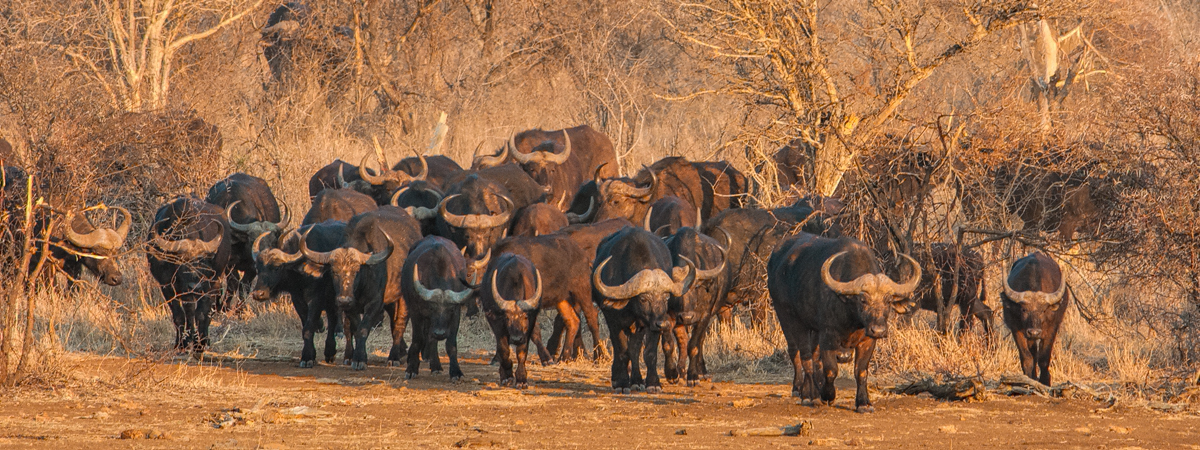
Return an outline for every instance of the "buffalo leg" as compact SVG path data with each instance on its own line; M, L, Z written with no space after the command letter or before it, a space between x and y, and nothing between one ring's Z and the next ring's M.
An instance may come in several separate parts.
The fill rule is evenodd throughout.
M547 349L550 354L558 354L562 350L561 346L564 339L562 335L565 327L565 322L564 317L561 313L555 317L552 328L552 333L546 345Z
M687 384L689 387L697 385L704 371L703 354L704 341L714 319L715 314L706 314L694 327L687 345L687 356L689 359L687 370Z
M314 341L316 330L321 323L322 308L309 307L303 299L298 300L300 301L295 301L298 310L301 309L299 305L301 302L305 304L304 308L305 314L302 318L302 333L303 343L302 354L299 367L304 368L311 368L315 366L316 351ZM326 354L328 354L329 341L327 337L326 342ZM327 336L332 336L332 333L328 333Z
M490 318L488 320L494 334L496 342L496 357L499 371L500 385L509 385L514 383L513 376L513 361L510 354L510 348L506 324L500 319L494 320Z
M605 320L610 331L609 335L613 348L613 355L611 367L611 385L614 391L629 393L630 387L629 367L630 363L628 350L629 346L629 325L628 320L621 317L612 317L623 315L615 311L611 313L605 312Z
M512 348L512 356L515 356L517 360L514 387L518 389L524 389L528 387L527 363L529 342L527 341Z
M388 312L392 320L391 325L392 345L390 349L388 359L389 365L398 366L406 355L407 351L403 337L408 321L408 315L407 306L404 301L399 300L387 305ZM436 350L434 354L436 356Z
M364 370L366 367L367 354L366 347L370 331L370 327L369 320L363 320L362 314L350 313L346 313L347 321L347 326L346 330L347 336L353 336L353 354L350 365L353 370Z
M656 394L662 392L662 387L658 372L658 361L659 345L655 345L664 338L662 330L646 327L643 360L646 367L646 392Z
M691 352L690 344L689 327L685 325L676 325L674 328L674 337L677 344L678 353L675 357L677 361L678 369L679 376L685 376L689 366L690 350Z
M1012 332L1012 335L1017 347L1019 355L1022 373L1032 379L1037 379L1035 363L1035 359L1031 344L1025 337L1023 332Z
M176 299L172 299L167 302L172 315L172 319L176 332L176 336L174 349L181 352L185 350L188 330L187 329L186 314L182 302Z
M677 362L678 354L680 347L673 332L675 328L673 319L670 320L672 324L660 332L661 347L664 360L664 377L670 383L677 383L679 376L679 366ZM658 342L648 343L648 347Z
M449 363L449 375L451 381L459 381L464 375L459 364L458 357L457 339L461 314L456 310L449 327L449 335L445 342L445 348Z
M642 376L640 364L641 355L643 348L646 344L645 340L646 332L646 327L635 324L630 328L631 339L627 351L630 362L630 370L631 386L635 389L645 390L645 383ZM655 343L649 345L658 345Z
M324 351L325 363L332 364L335 359L337 348L337 338L335 329L340 329L341 322L339 313L336 307L330 303L324 307L327 328Z
M856 412L863 413L867 413L874 412L874 408L871 404L867 387L869 363L872 357L876 342L874 338L863 338L858 343L855 350L855 377L857 390L855 400ZM833 385L833 380L831 379L826 382Z
M564 322L565 332L564 344L558 358L561 361L575 360L577 354L575 350L580 326L578 315L574 307L565 300L557 303L558 318Z
M837 346L832 344L831 340L822 340L821 347L828 350L818 352L821 359L821 366L823 382L819 388L821 400L828 405L832 405L836 398L836 389L835 382L839 374L839 367L835 350Z
M542 335L540 327L537 327L536 318L531 319L531 329L528 341L533 343L542 365L545 366L553 365L555 362L551 354L542 343Z
M410 379L418 377L422 350L426 348L429 336L428 323L420 317L413 317L411 352L407 352L407 365L405 378ZM434 358L429 360L432 369L435 360Z
M598 309L590 299L585 298L576 302L583 315L589 330L592 335L592 342L593 346L592 355L593 361L598 359L607 354L607 348L601 340L599 328ZM575 337L575 347L578 348L582 346L581 331Z

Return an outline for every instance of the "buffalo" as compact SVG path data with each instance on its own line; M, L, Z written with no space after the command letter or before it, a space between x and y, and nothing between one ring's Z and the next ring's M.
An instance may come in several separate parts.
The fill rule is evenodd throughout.
M375 210L379 207L371 197L351 189L326 189L317 194L313 200L312 205L302 221L303 226L323 222L327 220L334 220L347 222L356 215Z
M418 172L412 175L406 170L390 170L382 151L376 142L376 155L379 161L380 169L378 175L366 167L370 154L366 154L358 167L358 177L361 181L350 182L343 179L345 172L339 172L339 188L352 188L370 196L380 205L389 205L394 192L414 181L424 180L430 172L428 158L418 154L415 158L419 164ZM397 165L397 167L406 167L412 165Z
M1005 325L1009 328L1018 349L1022 371L1025 375L1046 385L1052 384L1049 369L1053 348L1059 329L1071 300L1071 293L1059 266L1053 259L1041 252L1035 252L1016 261L1005 278L1001 295Z
M535 203L518 211L511 224L509 236L525 236L532 237L555 232L570 225L567 216L554 206L544 203Z
M673 383L685 369L688 386L695 386L704 372L703 347L705 338L713 319L724 305L727 290L726 251L715 239L699 233L693 227L682 227L666 239L665 243L671 255L675 266L684 265L690 261L696 265L695 282L686 294L677 298L679 305L671 309L676 312L673 317L673 332L662 336L665 358L664 371L666 378Z
M622 217L635 223L642 223L649 205L658 199L672 195L700 209L701 220L706 220L727 209L741 207L750 191L747 178L726 162L690 162L681 157L667 157L642 170L633 178L617 178L598 181L603 201L596 213L596 221L616 217Z
M597 248L603 239L627 226L633 226L628 220L618 218L594 223L587 223L571 225L556 232L567 237L582 249L589 261L594 260ZM556 316L553 328L553 332L547 344L547 348L550 354L555 354L559 352L565 326L562 316ZM598 358L607 351L606 347L601 346L593 352L593 358ZM575 339L577 351L582 342L578 335Z
M700 228L700 211L685 201L675 196L667 196L657 200L651 204L645 215L643 225L646 230L661 236L667 236L673 234L682 227Z
M446 352L449 359L449 376L453 382L464 376L458 363L457 340L460 320L464 304L475 295L474 289L465 282L466 261L454 244L447 239L435 236L427 236L414 246L402 268L401 289L409 317L412 321L412 347L408 354L406 380L416 377L419 371L421 352L426 351L432 373L441 373L441 366L436 349L437 342L444 340Z
M339 159L335 159L334 161L317 170L311 177L309 181L308 187L310 199L315 199L320 192L327 189L338 189L342 188L344 184L365 183L361 180L359 167ZM364 169L368 173L374 175L375 173L373 169Z
M670 332L670 305L689 290L696 277L695 265L688 261L685 267L674 266L668 249L661 239L640 228L626 227L604 239L598 246L592 274L593 298L604 314L613 348L612 388L626 393L634 386L643 385L636 357L645 342L643 358L647 371L644 384L648 393L658 393L662 389L657 370L658 345L663 331Z
M887 276L871 249L861 242L850 238L830 239L803 233L781 243L768 261L768 292L788 346L788 354L794 368L792 394L806 402L815 401L819 389L821 400L830 404L834 401L839 362L849 362L851 349L854 357L854 373L857 384L855 407L858 412L874 412L867 390L867 371L877 340L888 335L888 318L893 310L904 313L908 296L916 289L921 277L921 268L910 256L902 255L912 269L908 281L897 283ZM814 363L813 358L819 355L820 359Z
M480 256L507 232L512 217L519 207L512 199L508 190L500 183L472 174L449 191L438 207L438 220L437 225L438 235L447 238L466 251L466 256L474 258Z
M391 205L404 210L420 222L422 235L426 236L436 234L437 228L438 206L445 196L441 190L435 187L429 181L414 181L394 193L390 201Z
M497 154L488 156L477 156L473 162L473 169L482 169L514 161L539 184L548 189L550 201L557 201L575 193L579 186L588 181L587 177L597 173L606 178L616 176L617 156L612 143L608 137L588 125L584 125L573 128L547 131L539 129L529 130L513 135Z
M404 172L413 179L425 171L422 181L427 182L431 187L440 191L447 186L447 181L457 176L465 170L452 159L443 155L417 156L406 157L391 168L393 172ZM418 180L410 179L410 184Z
M960 331L965 331L976 319L981 322L985 335L990 336L993 311L986 303L986 290L984 284L984 261L979 253L971 249L956 249L954 245L945 243L936 243L927 245L918 245L912 255L923 267L927 267L914 297L918 308L937 313L937 329L944 334L950 331L950 309L957 306L960 313L958 327Z
M330 220L322 223L303 226L278 239L278 247L264 248L269 240L276 240L271 233L263 232L257 237L252 245L257 275L252 286L251 297L261 302L270 300L280 293L287 293L301 321L303 345L299 367L304 368L314 367L316 355L313 339L320 326L321 313L325 313L329 332L326 337L324 355L326 363L333 363L336 353L336 341L334 331L340 326L340 316L333 300L334 293L332 281L319 267L304 260L299 241L302 237L309 248L318 251L330 251L341 247L345 232L345 222Z
M535 339L531 330L536 330L536 314L540 311L543 285L540 273L529 260L519 255L504 253L497 257L484 275L483 282L486 287L480 294L481 304L496 339L500 381L501 385L511 385L517 388L527 388L526 358L529 341ZM514 359L516 367L514 372Z
M62 221L62 225L54 227L49 237L50 242L48 259L61 265L61 269L68 279L68 287L81 277L84 267L106 285L117 286L123 283L123 275L115 259L126 239L132 222L131 214L124 208L114 207L121 219L117 228L97 227L79 210L68 211ZM40 236L44 221L38 221L33 231L36 236ZM39 256L35 253L33 261L37 261Z
M565 212L570 223L574 224L581 223L590 223L594 221L597 209L603 201L598 182L601 173L597 170L595 178L581 185L576 191L567 207Z
M558 355L550 354L542 345L540 333L535 329L531 331L519 325L536 318L537 313L533 311L507 310L505 317L494 319L509 323L504 329L513 330L522 329L532 334L542 362L547 364L554 359L567 360L576 358L576 341L580 327L577 310L583 313L593 337L593 350L600 348L598 313L592 301L590 281L586 275L590 272L592 257L568 237L559 233L535 237L509 237L498 242L494 250L496 254L513 254L521 256L531 262L546 282L537 309L556 309L564 323L567 340ZM516 335L510 335L510 340L519 340Z
M230 264L233 269L230 286L237 286L240 293L248 293L256 272L251 246L254 240L262 233L270 233L278 237L290 222L290 214L281 215L281 210L275 196L263 179L238 172L216 183L210 188L204 201L225 209L225 221L230 228L231 242ZM240 276L233 275L240 272Z
M147 253L150 272L160 286L162 294L171 311L176 333L174 349L181 351L190 350L198 356L209 345L208 334L212 308L219 305L230 266L231 248L230 228L225 224L221 208L195 198L181 197L157 209L149 240L152 247Z
M392 344L388 358L389 364L398 365L406 353L402 337L407 324L406 306L401 297L400 272L410 247L420 239L419 224L404 211L390 206L386 206L376 210L357 215L347 224L346 237L341 247L330 251L320 252L307 248L307 239L301 241L301 250L307 260L324 267L328 276L332 277L336 304L344 319L345 331L348 337L353 336L353 348L347 347L347 359L352 369L359 370L365 369L367 356L366 343L372 328L379 323L385 310L391 318Z

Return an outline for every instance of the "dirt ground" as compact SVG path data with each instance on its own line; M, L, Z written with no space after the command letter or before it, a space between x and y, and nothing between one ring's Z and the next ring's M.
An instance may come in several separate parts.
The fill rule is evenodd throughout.
M789 397L784 384L705 383L696 388L667 385L663 394L614 395L607 390L607 367L586 362L531 368L532 388L524 391L496 387L496 370L482 351L466 355L463 382L451 383L445 374L431 375L425 370L416 380L403 381L403 369L382 367L376 358L365 372L354 372L345 367L324 365L302 370L292 361L226 359L214 362L158 362L72 353L62 358L77 380L54 388L25 388L10 392L0 402L0 448L437 448L460 447L534 448L714 448L731 446L761 448L818 446L876 448L1200 448L1200 416L1169 415L1140 408L1063 399L994 396L985 402L962 403L874 392L876 414L854 414L852 380L840 378L838 403L832 407L806 407ZM805 421L810 425L803 436L730 436L730 432L793 425Z

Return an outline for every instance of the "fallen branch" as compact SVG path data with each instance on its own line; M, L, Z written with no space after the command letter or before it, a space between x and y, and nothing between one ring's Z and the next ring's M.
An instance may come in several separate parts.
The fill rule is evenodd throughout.
M987 400L988 396L986 387L981 379L977 377L963 378L955 378L948 380L944 380L940 377L930 377L896 386L893 390L896 394L915 395L923 393L928 393L939 399L955 401L982 401Z
M790 425L781 427L768 427L738 430L732 430L727 433L728 436L764 436L768 437L787 436L807 436L811 434L812 430L812 425L810 421L804 420L794 425Z

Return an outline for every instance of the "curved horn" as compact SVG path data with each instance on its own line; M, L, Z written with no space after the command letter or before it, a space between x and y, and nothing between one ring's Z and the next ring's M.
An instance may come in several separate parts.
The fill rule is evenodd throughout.
M235 230L242 233L248 233L251 227L249 225L236 223L231 215L232 210L237 204L241 203L241 200L237 200L228 205L225 210L225 217L228 224Z
M655 188L657 184L657 177L653 170L646 168L649 173L651 177L651 181L650 185L644 188L634 188L630 189L632 197L646 198L650 196Z
M595 197L589 197L589 206L587 211L581 215L570 212L566 212L566 216L570 224L574 224L583 223L591 219L595 212Z
M279 248L267 249L264 256L269 258L269 264L280 265L292 263L297 261L305 256L300 252L292 253L288 253L282 250L283 244L295 234L299 234L297 229L290 230L279 239ZM253 256L256 261L259 259L260 247L260 242L262 238L270 234L269 232L263 232L256 238L252 248Z
M699 281L710 279L720 275L726 266L727 256L726 249L718 245L716 246L720 249L722 256L721 264L717 267L710 269L705 269L703 270L696 268L696 280Z
M409 176L407 173L402 174L409 177L409 181L425 180L428 175L429 170L429 166L425 156L417 152L414 147L413 152L416 157L417 157L421 164L421 170L418 174ZM396 181L400 181L401 174L394 174Z
M339 188L343 189L350 188L350 184L345 181L344 176L344 168L347 163L343 162L338 167L337 179L336 177Z
M502 294L499 293L496 282L496 279L498 275L498 269L493 271L491 282L491 291L494 301L499 305L501 309L508 310L512 310L517 309L516 302L511 300L505 299Z
M387 251L381 253L379 252L372 252L371 255L363 264L368 265L374 265L385 261L392 253L395 245L393 240L387 232L381 230L388 243Z
M695 264L691 259L681 256L687 267L676 267L672 269L670 292L675 296L681 296L691 287L698 276L698 271Z
M453 305L458 305L465 302L472 292L470 289L463 291L456 291L445 289L428 289L421 283L420 279L419 264L414 263L413 270L413 275L414 287L421 298L428 302L438 302Z
M697 205L696 212L696 220L695 229L700 231L703 227L703 220L701 212L701 207Z
M97 228L90 232L85 234L81 234L75 231L73 225L76 210L70 210L67 214L64 220L66 226L64 227L67 240L78 247L88 249L96 247L104 240L103 229Z
M407 192L411 188L408 186L404 186L404 187L396 191L392 196L389 202L393 207L399 207L398 202L399 199L403 193Z
M1064 295L1066 287L1066 282L1065 277L1061 277L1059 289L1053 293L1043 295L1043 297L1048 304L1055 304L1061 301Z
M661 269L644 269L640 271L623 284L618 286L607 286L601 279L600 273L613 257L609 256L593 272L592 277L595 289L605 297L612 300L620 300L629 299L646 292L659 291L674 291L678 284ZM683 281L690 283L686 278L692 276L688 274Z
M474 271L481 271L487 266L490 261L491 255L491 249L490 247L482 258L468 263L470 269ZM465 257L466 248L465 247L462 250Z
M310 261L316 264L324 265L329 264L332 252L318 252L310 250L307 246L307 236L312 230L311 228L302 235L300 243L301 254Z
M263 238L270 234L269 232L262 232L254 239L251 250L252 250L252 257L255 261L259 259L260 249L261 242Z
M494 155L476 155L473 159L472 166L480 168L487 168L496 166L502 164L508 156L509 152L507 145L501 148L500 152ZM477 148L476 153L483 145L482 141Z
M1027 296L1028 292L1019 292L1012 288L1008 280L1009 276L1005 276L1003 279L1003 283L1004 293L1013 301L1017 303L1025 303L1027 300ZM1011 267L1009 272L1011 275Z
M918 286L921 279L922 271L919 263L907 254L900 254L912 266L915 271L908 281L903 284L897 284L891 281L893 294L901 296L907 296L913 292Z
M566 129L562 129L565 144L562 153L549 153L545 158L547 162L558 164L562 164L566 162L572 151L572 142Z
M122 216L122 220L116 231L117 237L116 241L110 250L115 250L121 248L124 244L130 230L132 222L132 216L127 209L117 206L119 207L114 207Z
M828 258L824 263L821 269L821 273L822 279L829 288L838 294L847 295L856 295L862 292L861 285L865 282L861 277L851 282L841 282L834 279L830 272L830 268L834 260L849 252L847 251L842 251Z
M516 305L525 312L530 312L539 309L540 298L542 294L542 278L539 270L535 268L536 287L535 291L531 297L520 301Z
M651 227L651 219L653 211L653 205L651 205L647 211L643 223L643 227L644 229L653 233L655 231Z
M459 215L452 213L447 210L447 206L450 200L461 194L455 194L442 199L438 206L438 212L446 222L453 226L460 228L477 229L487 229L501 226L507 223L513 212L515 206L511 199L505 196L501 196L508 204L507 211L497 214L475 214Z
M283 210L283 217L280 222L274 223L275 227L281 230L286 229L290 224L292 216L291 212L290 207L287 206L286 202L280 202L279 204Z
M593 181L599 186L602 180L601 181L600 173L605 166L608 165L608 162L604 162L597 167L594 172L593 177Z
M728 251L727 250L732 244L731 238L729 234L723 227L718 226L713 228L722 233L724 237L725 245L721 246L723 254Z
M189 258L193 258L214 253L219 250L221 244L223 239L223 232L211 240L194 239L168 240L155 233L151 243L164 252L175 254L181 254ZM223 229L224 225L222 222L218 222Z
M612 256L608 256L593 272L592 278L594 286L599 293L608 299L621 300L632 298L638 294L632 285L632 280L628 281L624 284L613 287L608 286L602 281L601 276L602 271L612 258Z
M373 175L369 174L366 166L367 160L371 154L371 152L367 152L362 159L358 168L360 178L366 181L372 185L376 185L376 186L384 184L388 179L388 177L380 175ZM381 174L387 170L385 167L380 167L380 172Z
M528 163L534 159L534 155L532 153L522 153L517 147L515 143L515 132L509 135L510 136L506 144L506 149L518 163L523 164Z

